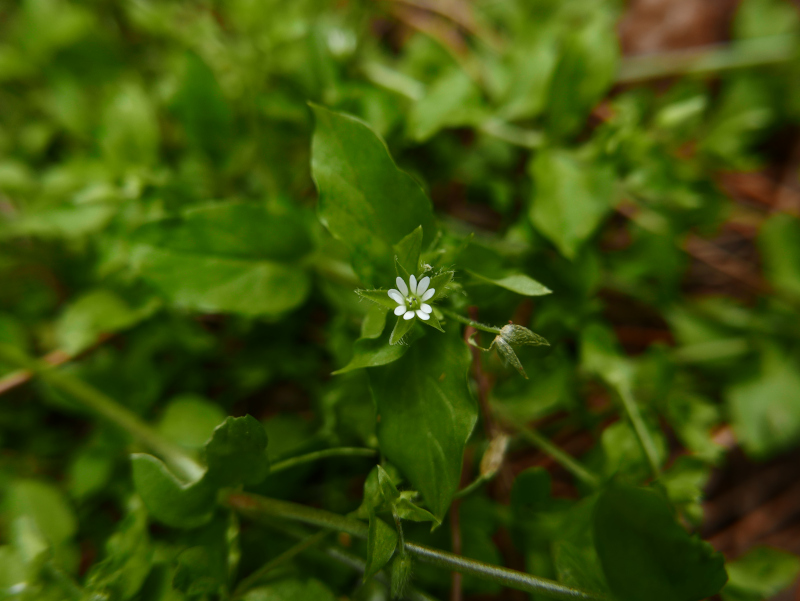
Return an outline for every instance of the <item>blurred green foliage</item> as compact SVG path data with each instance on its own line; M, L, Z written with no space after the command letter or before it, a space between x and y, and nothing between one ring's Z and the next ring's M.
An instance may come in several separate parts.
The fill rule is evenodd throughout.
M616 84L625 67L614 26L625 6L614 0L518 0L439 3L240 0L21 0L0 5L0 532L0 600L387 599L392 594L446 596L451 575L405 556L401 538L449 550L452 533L445 517L461 487L477 481L458 502L463 555L494 564L505 561L494 533L504 527L531 574L619 600L693 601L721 591L724 600L761 600L789 585L799 570L797 557L759 548L728 565L692 533L702 521L702 492L712 469L726 460L712 433L729 425L742 448L755 459L766 459L800 444L800 223L796 205L761 207L732 200L719 185L727 173L756 171L784 158L788 136L800 126L799 12L786 0L743 0L732 26L732 44L766 40L790 52L758 66L676 78L667 86ZM307 532L282 519L248 520L217 502L241 488L369 520L367 541L331 540L292 554ZM569 497L552 494L552 476L540 468L504 473L510 505L486 487L507 454L524 454L533 441L576 478ZM395 318L387 289L426 273L435 292L430 320ZM593 446L575 461L547 440L564 429L588 431ZM698 239L735 239L717 263L692 250ZM464 576L465 593L500 594L497 581ZM23 366L43 373L24 386L11 385ZM29 356L66 364L52 377ZM487 394L494 418L480 417L477 399ZM522 431L545 417L540 439ZM357 567L386 578L362 583ZM732 263L764 268L742 274Z

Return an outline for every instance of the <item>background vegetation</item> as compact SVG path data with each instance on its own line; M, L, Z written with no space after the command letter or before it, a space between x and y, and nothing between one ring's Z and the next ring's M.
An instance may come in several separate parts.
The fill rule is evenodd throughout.
M610 0L347 1L25 0L0 7L0 598L170 601L198 599L269 601L411 598L566 598L691 601L720 593L724 601L764 600L791 585L799 570L797 447L800 440L800 71L798 6L787 0L744 0L708 23L696 15L686 22L683 43L657 37L690 2L624 4ZM434 314L430 321L395 319L387 294L398 275L432 276ZM454 559L448 551L492 565Z

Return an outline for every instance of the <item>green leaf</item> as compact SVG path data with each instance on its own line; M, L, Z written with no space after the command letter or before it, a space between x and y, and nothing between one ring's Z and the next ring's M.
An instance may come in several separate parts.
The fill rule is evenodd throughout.
M412 106L408 118L409 135L417 142L423 142L443 128L477 124L485 118L485 112L480 108L481 92L466 72L461 67L453 67L432 84L428 92Z
M397 545L398 537L396 530L381 519L372 514L369 519L369 527L367 545L367 559L364 580L374 575L385 566L387 562L391 559Z
M312 105L316 121L312 145L312 173L319 192L318 214L321 220L335 238L340 240L359 257L354 266L360 277L368 284L380 284L387 281L394 272L392 245L396 244L418 226L422 226L424 234L423 245L431 242L437 231L431 204L419 184L395 165L383 140L364 123L353 117Z
M78 524L73 510L60 490L47 482L29 479L20 479L12 482L6 487L4 505L6 518L10 526L10 540L17 555L27 565L37 565L52 552L57 563L69 568L70 560L69 546L77 530Z
M126 329L151 315L159 304L155 300L138 309L134 310L118 295L108 290L96 289L80 297L69 305L56 324L56 336L60 348L69 354L76 354L97 343L101 335L109 334Z
M213 548L204 545L191 547L182 552L177 558L177 564L173 584L177 589L185 593L190 599L199 598L217 597L226 584L228 577L222 549Z
M193 449L201 449L211 437L215 429L227 417L222 409L217 405L200 396L191 394L182 394L170 400L166 406L158 425L159 432L167 438L186 448Z
M604 96L614 81L620 52L618 40L614 27L616 15L604 5L592 10L565 20L560 38L560 56L553 72L546 109L548 130L555 136L566 136L574 133L584 126L589 112Z
M665 499L656 491L618 484L613 484L599 495L594 512L594 530L595 542L605 575L612 590L622 601L697 601L718 593L727 580L723 557L707 543L688 533L677 523Z
M162 292L176 305L207 312L230 312L248 315L279 315L294 308L305 300L310 290L310 275L295 263L310 250L311 244L303 225L292 215L271 210L259 204L229 202L212 205L189 211L180 218L162 220L146 224L134 234L132 261L139 274Z
M800 380L795 363L791 358L783 357L781 350L773 349L764 357L762 371L760 377L739 383L729 389L726 396L734 430L739 441L747 453L760 458L766 457L793 446L800 438L800 397L797 392L800 388Z
M128 514L119 525L116 531L106 542L106 557L92 568L86 579L86 589L99 598L103 597L124 600L131 598L138 592L150 572L153 556L153 549L150 543L146 513L140 500L134 496L131 501Z
M398 306L397 302L388 296L388 290L384 289L375 289L371 290L356 290L357 295L362 298L377 304L384 308L393 310Z
M425 522L429 521L437 525L441 524L441 520L437 519L433 514L415 504L411 499L418 494L414 491L402 491L395 503L395 511L400 518L417 522Z
M760 251L764 262L765 273L774 287L800 298L800 220L784 213L776 213L763 222L758 239Z
M208 469L205 479L209 479L219 486L234 486L242 483L250 485L259 484L269 472L269 462L267 456L267 434L262 424L252 416L246 415L238 418L229 417L215 429L212 437L205 447L205 452Z
M552 291L537 281L523 274L516 274L497 279L493 279L479 274L473 271L466 270L470 275L477 280L483 283L492 284L519 294L527 296L540 296L550 294Z
M721 594L723 601L761 601L765 599L770 599L791 585L800 573L800 558L790 553L769 547L757 547L750 549L744 556L726 564L729 580Z
M224 150L230 146L233 120L232 112L212 71L201 58L191 52L186 52L181 87L173 101L171 108L180 120L191 142L213 157L219 159L224 158Z
M407 338L407 344L390 343L390 334L387 330L380 338L374 339L364 338L357 340L354 346L354 355L350 362L344 367L334 372L333 375L340 375L358 369L389 364L401 358L410 348L410 344L424 335L423 331L417 327Z
M152 164L157 156L159 141L159 125L155 109L148 94L136 83L128 82L121 85L112 100L106 106L103 118L103 125L100 137L100 144L107 162L119 168L129 165L142 166Z
M541 233L553 242L563 255L570 259L575 258L580 248L589 238L612 207L614 191L614 175L611 169L601 164L582 160L576 153L558 149L547 149L539 152L531 164L531 173L536 184L530 215L533 223Z
M464 447L477 419L477 407L467 385L466 375L470 362L470 353L456 332L444 335L430 336L412 346L402 358L387 366L370 369L368 373L379 419L377 433L381 449L388 459L402 471L415 489L419 490L432 513L439 519L444 515L459 484Z
M242 599L246 601L336 601L335 595L321 582L312 578L292 578L278 581L250 590Z
M384 331L387 319L387 312L386 308L380 305L374 305L368 310L362 322L361 331L361 338L370 339L379 338Z
M142 499L150 514L159 521L169 526L180 528L194 528L208 522L212 517L216 502L216 490L203 478L191 484L181 483L158 458L146 454L132 454L132 463L133 481L137 492Z
M422 226L419 226L399 242L393 246L396 259L399 264L406 272L404 278L408 282L408 275L416 275L419 271L419 263L423 237L423 233Z
M389 345L398 345L413 327L417 320L416 317L406 321L403 316L399 316L396 322L390 337Z

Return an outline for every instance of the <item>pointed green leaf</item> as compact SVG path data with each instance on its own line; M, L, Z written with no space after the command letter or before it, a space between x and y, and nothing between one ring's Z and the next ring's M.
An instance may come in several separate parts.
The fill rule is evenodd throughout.
M690 535L675 519L666 500L656 491L614 483L600 495L595 506L593 519L596 548L607 580L613 592L623 601L638 601L645 599L656 601L696 601L717 594L727 581L723 556L695 535Z
M367 545L367 559L364 580L375 575L378 571L382 569L391 558L397 545L398 537L396 530L385 522L373 514L371 514L369 520L369 527Z
M390 337L390 345L397 345L403 338L413 327L417 318L415 317L409 320L405 320L402 316L399 316Z
M419 184L409 175L397 168L383 140L365 123L351 116L334 112L320 106L311 104L316 122L312 144L312 173L319 192L318 214L321 220L335 238L341 241L352 251L357 251L363 258L354 266L363 281L373 285L383 283L394 271L392 245L396 244L418 226L422 226L425 242L430 243L437 231L431 203Z
M793 554L778 549L766 547L755 547L742 556L725 565L730 578L721 594L723 601L758 601L762 599L770 599L791 585L800 574L800 558Z
M399 496L395 504L395 511L400 518L418 522L424 522L429 521L440 525L441 521L428 511L418 506L410 499L418 494L413 491L403 491Z
M497 279L493 279L482 275L472 271L466 270L470 275L477 280L483 283L496 285L497 286L525 296L540 296L550 294L552 291L537 281L524 274L516 274Z
M380 338L374 339L364 338L357 340L354 346L354 355L350 362L343 368L334 372L333 375L340 375L358 369L385 365L397 360L405 354L410 347L410 343L424 335L423 331L418 328L413 330L408 334L406 344L390 344L390 338L391 334L386 330Z
M296 262L311 250L311 243L302 223L290 215L269 210L261 204L228 202L216 204L188 211L182 217L148 223L135 232L133 240L132 262L139 274L178 306L206 312L229 312L250 315L279 315L294 308L305 300L310 290L310 276Z
M428 336L423 341L413 345L402 358L389 365L368 370L379 419L377 433L381 449L388 459L401 470L415 489L419 490L432 513L439 519L444 515L459 484L464 447L477 420L477 407L467 385L466 376L470 361L470 353L458 334L454 332L444 335Z
M417 275L419 272L419 262L423 238L423 230L421 225L392 247L397 261L404 270L406 274L406 278L410 275Z
M573 152L552 149L538 152L531 165L531 172L535 181L535 192L530 214L532 222L543 235L550 239L565 257L574 260L580 248L595 231L606 214L611 210L614 191L614 175L610 168L581 161Z

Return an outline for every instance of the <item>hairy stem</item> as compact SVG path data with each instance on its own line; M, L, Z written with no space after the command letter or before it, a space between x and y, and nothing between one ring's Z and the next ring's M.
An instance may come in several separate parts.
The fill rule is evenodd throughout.
M270 474L282 471L303 464L312 462L329 457L371 457L376 455L376 451L372 449L353 447L340 447L317 451L283 460L272 464L270 468Z
M120 427L128 433L171 466L178 474L190 481L198 479L205 470L178 446L165 439L135 414L86 382L70 374L58 371L51 366L29 356L13 346L0 343L0 358L4 362L28 371L40 377L51 386L66 394L88 409Z
M449 309L442 307L437 307L445 315L461 323L482 331L495 334L500 334L501 330L498 328L484 324L478 322L463 316Z
M447 570L452 570L497 582L510 588L543 595L555 599L579 599L589 601L600 601L605 599L598 595L574 589L550 580L533 576L514 570L492 565L407 541L404 549L420 560ZM241 492L233 492L224 496L223 501L226 505L255 520L278 517L301 522L324 528L340 531L361 538L366 538L368 534L368 525L361 521L315 508Z

